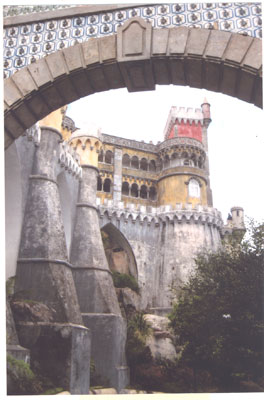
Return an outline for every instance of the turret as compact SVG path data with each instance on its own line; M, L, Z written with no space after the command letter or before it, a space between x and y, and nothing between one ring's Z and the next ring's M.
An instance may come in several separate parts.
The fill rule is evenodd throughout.
M237 207L232 207L231 210L232 218L232 222L233 228L238 229L245 229L244 220L244 211L242 207L241 207L235 206Z
M202 103L201 108L202 110L204 123L207 128L211 122L211 118L210 105L207 100L208 99L204 98L204 102Z
M172 107L170 111L164 131L164 137L165 141L159 145L160 149L159 153L160 159L160 175L158 185L158 201L159 205L170 205L174 206L177 203L190 203L194 206L199 204L205 206L212 205L210 184L209 183L209 173L207 147L207 127L211 121L210 116L210 106L207 102L202 104L202 109L196 108Z
M80 165L87 165L92 166L98 168L98 154L100 149L102 145L101 138L101 129L93 125L89 125L83 129L78 129L73 133L69 139L69 143L76 151L80 157Z

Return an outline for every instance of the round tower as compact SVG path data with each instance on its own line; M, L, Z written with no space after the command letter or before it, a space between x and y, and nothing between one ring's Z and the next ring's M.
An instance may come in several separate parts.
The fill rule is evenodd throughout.
M204 143L204 135L208 132L204 122L210 119L210 104L203 104L203 109L182 108L172 107L167 122L164 133L165 141L159 145L160 178L158 184L158 201L159 205L170 205L175 206L176 203L189 203L194 206L199 204L205 206L212 204L208 196L209 177L207 165L207 149Z
M244 210L243 208L238 206L235 206L231 208L232 220L232 221L233 228L239 229L243 229L245 228L244 221Z

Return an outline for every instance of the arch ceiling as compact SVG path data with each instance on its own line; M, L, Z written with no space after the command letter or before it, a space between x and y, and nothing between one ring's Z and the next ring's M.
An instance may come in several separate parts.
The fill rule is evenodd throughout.
M51 112L82 97L98 92L126 87L130 92L150 90L154 90L156 84L169 85L180 85L206 89L223 93L262 107L262 47L261 40L252 36L213 29L195 29L185 26L156 29L150 23L139 17L132 17L117 28L116 34L90 39L61 50L56 51L19 70L4 81L5 135L5 146L7 147L28 128Z

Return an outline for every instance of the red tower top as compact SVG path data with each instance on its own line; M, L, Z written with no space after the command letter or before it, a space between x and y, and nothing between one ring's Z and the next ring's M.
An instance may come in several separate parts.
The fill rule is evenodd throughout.
M210 105L205 98L205 100L200 109L186 108L182 107L178 108L173 106L170 111L164 131L164 140L166 140L175 137L187 137L192 138L198 140L202 143L202 125L207 125L208 126L211 121L210 114Z

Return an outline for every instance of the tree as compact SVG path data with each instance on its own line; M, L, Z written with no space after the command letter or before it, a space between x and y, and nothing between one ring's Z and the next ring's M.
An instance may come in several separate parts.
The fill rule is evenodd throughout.
M247 391L247 382L251 382L251 391L264 390L263 374L264 370L263 366L264 346L263 338L264 328L264 223L258 224L251 222L249 229L248 239L240 244L234 243L214 253L210 252L200 254L196 259L196 268L195 273L187 284L183 286L179 301L174 306L170 318L173 329L178 338L178 342L182 347L180 363L191 367L196 376L202 372L209 372L213 383L217 387L217 391ZM197 381L194 390L201 390Z

